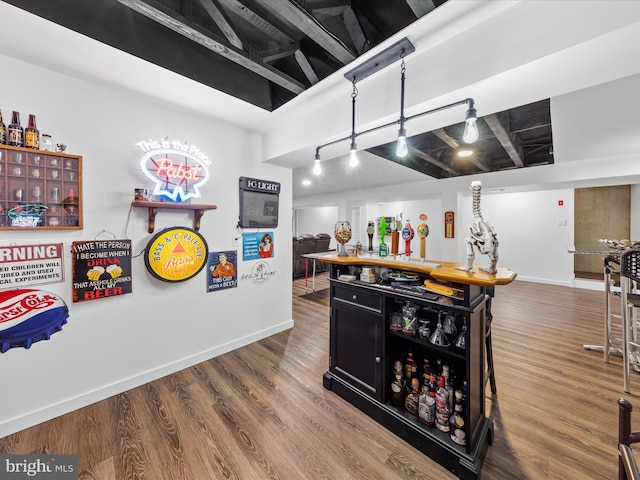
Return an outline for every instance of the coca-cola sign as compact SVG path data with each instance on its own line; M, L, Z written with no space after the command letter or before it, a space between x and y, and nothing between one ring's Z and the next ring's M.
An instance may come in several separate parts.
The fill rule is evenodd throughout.
M198 147L175 140L161 139L157 140L140 141L136 144L144 153L140 162L141 169L145 175L154 182L153 195L166 197L173 201L185 201L191 198L201 198L200 188L209 180L210 174L208 167L211 163L207 156L202 153Z

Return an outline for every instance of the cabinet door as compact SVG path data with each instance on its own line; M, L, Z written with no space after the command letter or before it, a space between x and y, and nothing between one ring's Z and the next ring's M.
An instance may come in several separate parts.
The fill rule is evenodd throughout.
M330 354L330 369L333 374L341 378L350 384L378 400L382 400L382 315L365 309L338 301L334 299L332 308L331 323Z

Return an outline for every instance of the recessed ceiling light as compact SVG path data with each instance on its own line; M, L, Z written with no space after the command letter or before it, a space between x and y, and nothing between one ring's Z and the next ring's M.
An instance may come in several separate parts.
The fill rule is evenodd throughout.
M302 185L305 186L309 186L311 185L311 181L309 179L306 179L302 180Z
M457 155L460 157L468 157L473 155L474 154L474 150L472 148L468 147L459 147L457 150Z

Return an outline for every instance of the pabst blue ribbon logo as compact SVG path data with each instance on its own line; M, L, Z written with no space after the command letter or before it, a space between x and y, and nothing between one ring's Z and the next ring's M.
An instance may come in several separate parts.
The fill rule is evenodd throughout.
M62 329L62 325L67 324L68 309L64 301L54 294L40 290L26 289L0 292L0 354L11 348L20 346L28 348L34 343L41 340L48 340L52 334Z
M142 141L135 144L145 152L140 162L141 170L155 184L152 194L166 197L174 201L184 201L190 198L201 198L200 188L209 180L210 174L208 167L212 162L195 146L176 141L163 140L156 140Z

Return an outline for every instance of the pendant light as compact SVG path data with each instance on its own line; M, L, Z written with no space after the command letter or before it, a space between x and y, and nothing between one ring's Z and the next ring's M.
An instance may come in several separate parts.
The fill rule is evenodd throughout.
M313 170L314 175L321 175L320 157L319 150L324 147L347 140L351 140L349 162L349 166L354 167L358 165L357 149L355 140L357 136L365 134L399 124L396 148L396 157L401 158L407 157L409 150L405 127L405 123L417 117L439 112L460 105L467 105L465 117L465 126L462 141L466 144L473 144L479 137L477 122L477 115L473 98L468 98L407 117L404 116L405 76L405 65L404 58L407 53L412 53L415 49L409 40L405 38L345 74L346 78L351 80L353 86L352 95L352 129L350 135L324 144L316 147L315 160ZM400 116L398 120L368 129L359 133L355 132L355 105L358 92L356 86L356 79L362 79L393 63L393 58L401 58L401 83Z

